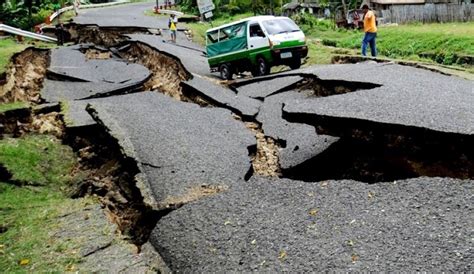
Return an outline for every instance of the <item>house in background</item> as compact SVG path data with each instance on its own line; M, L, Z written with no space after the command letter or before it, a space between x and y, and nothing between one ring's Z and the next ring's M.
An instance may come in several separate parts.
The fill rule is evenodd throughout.
M291 16L297 14L305 14L303 13L312 14L318 17L323 17L324 15L324 9L321 8L318 2L319 1L299 1L293 0L293 1L284 5L283 4L282 11L286 16Z
M473 5L470 0L392 0L370 0L370 5L372 9L376 10L378 17L383 18L383 23L397 23L420 22L426 23L437 22L451 22L458 21L465 22L474 20L474 3Z

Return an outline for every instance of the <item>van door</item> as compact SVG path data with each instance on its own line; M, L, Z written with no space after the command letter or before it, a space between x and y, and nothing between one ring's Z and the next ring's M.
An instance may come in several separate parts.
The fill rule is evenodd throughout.
M248 48L251 52L252 51L259 49L268 49L269 45L269 41L262 29L259 23L251 23L253 24L249 24L248 41Z

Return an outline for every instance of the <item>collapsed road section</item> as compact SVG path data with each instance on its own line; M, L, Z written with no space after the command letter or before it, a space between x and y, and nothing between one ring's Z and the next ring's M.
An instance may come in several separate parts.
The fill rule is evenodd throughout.
M341 139L324 152L301 165L285 172L287 177L311 181L318 181L328 179L353 179L371 182L388 181L421 176L462 178L461 179L473 178L474 160L472 118L470 106L474 101L472 94L472 83L440 75L434 78L431 72L394 65L377 65L380 76L385 70L389 76L380 88L337 96L290 102L284 108L284 118L291 122L305 123L314 126L317 133L336 136ZM401 77L401 71L408 71L419 76L411 88L387 83L390 78ZM450 89L450 85L456 83L456 90ZM344 66L343 70L350 71L350 66ZM409 83L410 79L405 76L405 80Z
M97 41L100 45L78 45L53 51L42 96L51 102L62 101L68 112L83 111L66 126L66 141L74 147L81 159L82 168L92 175L77 183L72 196L97 195L120 228L138 247L150 241L172 271L248 271L381 270L430 269L469 270L472 253L467 244L472 213L472 150L462 148L472 146L472 98L468 83L429 72L390 64L341 65L309 68L302 71L237 82L229 88L210 81L205 58L197 47L168 44L160 36L141 34L126 35L121 31L109 39L101 38ZM435 150L451 156L426 166ZM441 175L449 178L424 177L402 180L406 178ZM84 37L82 41L93 42L93 37ZM412 166L411 173L399 166ZM418 170L435 170L439 173L422 172Z

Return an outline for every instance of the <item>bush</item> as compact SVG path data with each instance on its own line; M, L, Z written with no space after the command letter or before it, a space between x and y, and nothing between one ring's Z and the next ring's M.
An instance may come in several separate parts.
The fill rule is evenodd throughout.
M41 9L36 13L32 15L32 24L35 25L40 24L44 22L45 22L46 18L52 14L54 12L51 10Z
M324 39L323 38L322 43L323 45L328 46L336 47L337 46L337 42L332 40Z

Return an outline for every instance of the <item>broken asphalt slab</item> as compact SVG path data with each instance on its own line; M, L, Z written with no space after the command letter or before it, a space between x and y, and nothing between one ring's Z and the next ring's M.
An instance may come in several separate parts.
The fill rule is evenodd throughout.
M183 81L181 84L183 88L183 93L189 97L197 95L210 104L219 107L228 109L237 114L247 117L255 117L259 111L261 105L260 101L250 98L246 96L238 95L231 90L220 85L212 83L211 81L204 79L200 76L195 74L193 78L187 81Z
M316 117L341 118L352 120L359 120L392 125L416 127L435 131L470 135L474 134L474 87L471 81L443 75L426 70L392 64L368 64L323 66L317 67L304 71L313 73L322 79L369 82L382 85L381 87L368 90L362 90L341 95L292 101L285 104L284 111L288 120L316 124ZM305 116L304 121L299 118Z
M58 77L65 76L66 80L71 79L76 79L79 81L87 82L104 83L121 84L139 82L148 77L150 73L148 69L139 64L129 63L111 58L109 59L87 59L85 54L79 50L86 50L90 47L82 47L79 45L76 46L53 49L51 53L51 62L48 71Z
M150 92L145 92L127 95L112 97L92 103L89 109L96 121L107 129L114 138L118 140L126 156L135 159L141 170L147 178L154 199L159 203L167 199L178 199L192 188L204 185L228 186L243 181L251 166L248 148L256 143L254 136L245 128L244 124L233 118L230 111L216 108L202 108L197 105L178 101L161 94Z
M128 84L97 83L91 82L72 82L58 81L45 79L41 95L44 100L48 102L56 102L63 101L80 100L92 98L106 97L108 96L119 95L133 92L141 89L147 78L140 81Z
M88 60L82 51L89 49L91 45L75 45L77 46L66 47L53 50L51 56L51 63L48 69L50 79L45 79L41 93L42 98L49 102L68 101L109 96L133 92L141 88L150 76L149 70L143 66L138 64L128 63L113 58L104 60Z
M441 178L422 178L369 185L355 181L328 181L311 184L288 180L254 178L244 184L236 185L224 192L185 205L160 219L150 239L172 271L195 272L257 271L262 272L366 271L470 271L474 257L471 247L473 219L473 182Z
M230 86L236 89L238 94L261 100L263 100L267 97L280 91L285 90L291 89L291 87L296 85L296 84L304 79L301 75L281 75L276 76L261 78L256 78L249 80L236 82Z
M280 150L280 155L279 160L280 166L283 170L291 168L305 161L314 157L328 148L328 147L339 139L337 137L316 134L314 127L306 124L291 123L282 118L282 111L284 103L288 101L305 99L307 96L296 91L289 91L271 96L266 98L256 119L261 123L265 135L279 141L279 143L284 145Z

